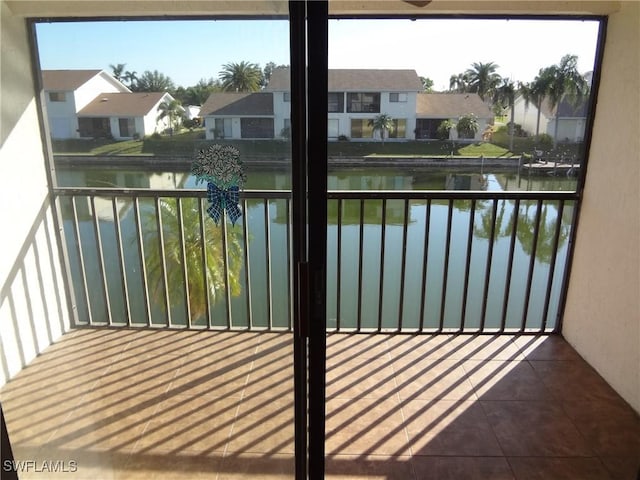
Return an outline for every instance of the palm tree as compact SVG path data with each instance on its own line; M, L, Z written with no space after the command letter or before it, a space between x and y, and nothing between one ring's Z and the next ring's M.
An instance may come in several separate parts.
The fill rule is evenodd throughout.
M133 90L137 81L137 73L134 71L125 71L123 75L122 76L122 81L127 82L128 86L129 89Z
M545 69L540 69L538 75L532 82L524 84L520 84L519 91L525 102L525 110L532 103L537 107L536 138L539 134L539 132L541 113L542 104L548 92L551 78L549 68Z
M385 134L394 128L394 124L393 119L389 115L385 114L378 114L374 119L370 119L368 123L369 126L373 127L373 132L380 131L381 141L384 146Z
M516 87L513 81L503 77L502 84L495 90L493 99L494 103L502 107L503 109L508 107L510 110L510 126L509 133L510 135L509 150L513 151L514 128L515 124L514 123L515 110L514 106L515 102Z
M168 116L170 130L170 134L172 135L175 127L176 129L179 125L179 121L183 118L184 114L184 109L181 104L178 100L173 99L162 102L158 107L158 110L160 113L157 118L158 122Z
M479 62L472 63L472 68L466 70L465 75L468 80L469 91L472 92L477 93L483 101L490 99L493 95L494 91L500 83L501 79L500 75L495 72L499 66L492 62L485 63Z
M569 101L574 105L582 100L588 93L588 84L584 78L577 70L577 55L564 55L561 60L560 63L549 68L548 102L551 110L556 109L564 98L568 97ZM558 128L558 113L556 110L556 117L554 129L554 146L557 142Z
M242 61L238 63L233 62L223 65L223 69L219 74L219 79L221 80L223 89L227 91L244 92L251 92L259 90L262 79L262 72L257 64Z
M466 73L460 73L450 77L449 87L450 91L458 93L464 93L469 91L469 79Z
M117 65L111 64L109 65L112 70L112 74L114 78L115 78L119 81L121 81L123 77L124 69L126 65L126 64L121 63L115 64Z
M153 72L149 71L145 71L140 77L138 77L135 85L132 89L139 92L170 92L174 90L175 86L172 80L167 76L155 70Z
M223 237L223 229L206 219L203 228L205 242L201 241L201 214L197 199L184 199L179 212L176 200L161 199L159 204L162 221L162 234L165 257L163 266L162 258L161 239L156 225L156 212L152 210L144 212L144 246L150 292L158 304L164 305L165 288L162 272L166 268L168 294L171 305L181 305L184 293L184 285L188 287L190 309L193 323L207 316L207 295L210 304L223 299L227 284L225 279ZM243 258L242 229L227 229L226 239L228 263L228 284L231 295L238 296L241 292L241 277ZM181 244L179 230L179 213L182 217L183 239ZM185 282L183 259L186 259L187 278ZM184 243L184 255L181 247ZM203 258L206 258L206 270Z

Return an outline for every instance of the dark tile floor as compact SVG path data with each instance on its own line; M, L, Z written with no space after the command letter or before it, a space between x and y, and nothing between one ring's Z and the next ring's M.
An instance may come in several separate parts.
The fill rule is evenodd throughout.
M328 337L326 440L326 479L519 479L634 480L640 464L640 417L559 337L355 335L333 334ZM293 418L292 347L290 334L137 330L81 329L65 335L0 390L1 399L16 459L36 461L19 478L128 479L261 479L293 478ZM74 473L35 472L46 468L45 459Z

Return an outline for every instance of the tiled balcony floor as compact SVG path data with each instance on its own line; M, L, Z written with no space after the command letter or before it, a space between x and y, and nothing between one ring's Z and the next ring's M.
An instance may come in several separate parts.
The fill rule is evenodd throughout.
M334 334L328 337L326 468L328 479L527 479L634 480L640 461L640 419L560 337L355 335ZM1 390L0 395L16 459L36 461L19 478L64 478L101 480L114 478L255 479L293 478L293 411L291 334L95 329L74 330L44 352ZM76 473L36 473L33 468L45 469L44 461L63 461L68 470L77 462Z

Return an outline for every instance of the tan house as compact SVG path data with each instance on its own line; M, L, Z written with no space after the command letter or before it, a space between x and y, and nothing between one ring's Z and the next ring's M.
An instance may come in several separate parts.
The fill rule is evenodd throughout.
M244 139L257 139L274 138L274 102L272 93L257 92L253 93L212 93L200 110L200 115L204 120L206 139L221 139L225 138Z

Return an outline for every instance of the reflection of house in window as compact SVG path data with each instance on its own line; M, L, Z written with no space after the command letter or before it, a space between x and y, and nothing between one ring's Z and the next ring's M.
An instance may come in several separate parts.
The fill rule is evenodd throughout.
M380 93L355 92L347 94L347 111L351 113L369 112L373 112L375 113L380 112Z
M370 123L371 119L351 119L351 138L373 138L373 127Z
M406 138L406 123L407 123L406 119L392 119L392 127L388 133L388 138Z

